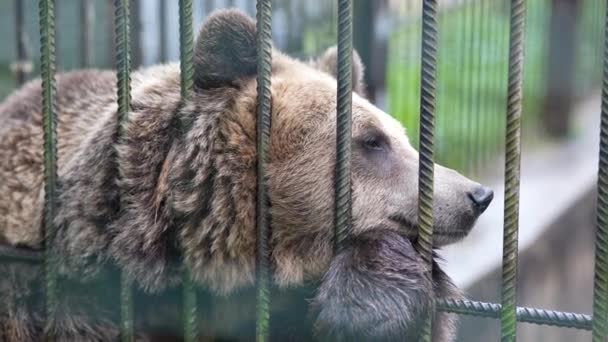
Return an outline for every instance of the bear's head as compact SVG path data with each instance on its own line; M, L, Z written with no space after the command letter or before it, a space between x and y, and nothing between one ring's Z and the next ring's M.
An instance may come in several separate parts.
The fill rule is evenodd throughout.
M323 275L333 255L334 174L336 139L336 48L331 48L321 57L306 63L289 58L275 49L272 55L272 123L268 170L272 237L271 242L276 281L285 286ZM183 200L175 190L173 206L180 212L185 207L207 205L219 215L250 215L235 219L247 221L247 233L239 237L226 236L230 241L213 243L200 232L214 229L214 222L189 222L193 225L182 232L186 249L190 248L191 264L201 266L206 242L221 251L226 246L252 247L255 236L252 230L254 197L256 97L256 29L254 21L238 11L222 11L211 16L201 30L195 48L195 88L190 121L192 139L203 139L219 125L219 142L212 143L218 155L204 158L219 158L231 167L225 169L217 161L214 167L203 166L214 178L201 175L199 180L208 179L215 192L229 192L233 183L248 182L217 203L191 203L185 194ZM352 129L352 232L354 236L376 229L397 230L414 241L417 234L418 180L418 153L411 145L404 129L399 122L366 100L362 83L363 67L355 52L353 62ZM492 200L492 191L451 170L436 164L435 171L434 209L435 245L440 246L460 240L468 234L478 217ZM210 107L218 112L216 124L198 117ZM230 201L248 202L250 206L230 209ZM221 104L210 96L227 99ZM180 185L180 176L176 176L174 184ZM235 250L226 254L238 255L240 251Z

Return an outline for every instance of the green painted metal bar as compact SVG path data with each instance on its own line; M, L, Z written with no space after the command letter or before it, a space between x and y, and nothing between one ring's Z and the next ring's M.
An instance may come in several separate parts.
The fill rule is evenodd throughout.
M42 95L44 154L44 184L45 196L43 234L44 238L45 256L45 307L46 323L45 334L48 341L55 340L50 325L55 316L58 302L56 268L54 257L50 244L53 242L56 230L53 220L57 210L57 127L55 93L55 4L54 0L39 0L40 38Z
M117 115L117 133L119 142L124 135L124 123L131 108L130 81L131 61L130 52L131 48L130 37L130 5L129 0L115 0L114 4L115 12L114 16L115 22L115 43L117 78L117 102L118 106ZM121 317L120 332L121 341L134 341L133 309L133 297L132 280L129 279L126 274L122 273L120 279L120 313Z
M519 211L520 162L521 156L521 124L523 73L526 0L511 0L510 19L510 31L508 84L507 117L505 159L505 193L504 216L503 253L501 326L501 340L504 342L516 340L516 327L517 323L516 304L517 268Z
M193 21L193 7L192 0L179 0L179 20L180 42L180 74L181 96L182 102L187 102L191 97L193 88L194 70L193 64L194 46ZM183 276L183 308L184 340L187 342L195 342L198 338L198 327L197 322L198 310L196 289L189 270L184 265Z
M336 253L342 249L351 229L351 154L352 108L352 30L352 5L351 0L339 0L338 5L338 68L337 91L337 120L336 143L335 188L335 247Z
M260 342L269 340L270 308L270 289L271 275L269 242L270 238L270 218L266 163L268 159L270 141L272 100L271 89L272 49L272 38L271 17L272 13L271 0L257 0L256 16L257 20L257 33L256 37L257 53L257 172L256 241L257 246L256 257L256 315L256 341Z
M429 272L432 272L433 244L433 193L434 171L434 142L436 95L437 47L437 0L424 0L422 12L421 70L420 120L419 173L418 219L419 229L416 247L422 258L427 263ZM426 328L422 337L422 341L432 341L432 321L433 313L427 319Z
M193 64L194 44L193 23L193 9L192 0L179 0L179 18L180 40L180 77L181 95L182 101L188 101L191 97L193 86L194 69ZM198 338L197 315L197 298L195 286L188 270L184 269L183 279L184 331L184 337L185 341L194 341ZM166 6L166 1L161 1L161 14ZM166 35L166 32L161 32L161 35ZM166 15L160 14L163 18Z
M540 325L545 325L583 330L591 330L593 320L591 316L578 313L564 312L525 307L516 307L516 313L517 321L522 322ZM502 306L498 304L467 300L441 299L437 303L437 309L443 311L466 315L495 319L500 319Z
M603 71L601 116L600 145L598 183L597 220L597 226L595 250L594 299L593 304L594 319L593 324L593 342L603 342L608 341L608 8L605 9Z

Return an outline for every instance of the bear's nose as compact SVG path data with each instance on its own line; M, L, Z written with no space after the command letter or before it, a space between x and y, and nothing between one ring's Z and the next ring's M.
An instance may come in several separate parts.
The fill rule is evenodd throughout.
M479 186L473 191L468 193L469 198L471 199L475 208L481 215L489 205L493 199L493 192L490 188L483 186Z

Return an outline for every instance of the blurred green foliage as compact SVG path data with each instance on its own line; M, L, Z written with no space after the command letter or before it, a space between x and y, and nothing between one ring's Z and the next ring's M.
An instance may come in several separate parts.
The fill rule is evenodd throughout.
M490 160L502 154L505 121L508 65L509 13L508 2L478 0L465 5L442 11L439 18L436 131L436 160L466 173L476 173ZM413 144L417 147L420 104L420 15L407 18L404 25L398 29L393 30L389 40L387 75L388 106L390 113L403 123ZM524 73L523 129L524 143L533 143L540 138L539 121L544 98L551 9L551 0L529 0L527 4ZM581 82L577 89L586 89L597 84L601 41L602 17L598 14L599 0L585 0L580 14L578 30L580 48L577 57L577 75Z

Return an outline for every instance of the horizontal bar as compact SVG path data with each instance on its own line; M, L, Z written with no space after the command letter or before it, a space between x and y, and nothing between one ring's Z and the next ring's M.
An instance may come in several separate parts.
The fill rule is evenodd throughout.
M584 330L591 330L593 320L591 315L576 313L557 311L526 307L516 307L516 317L518 322L522 322L535 324L577 329ZM467 300L439 299L436 305L437 310L455 313L458 314L475 316L496 319L500 319L502 306L501 304Z
M43 250L34 250L23 248L15 247L6 245L0 245L0 260L6 259L17 262L38 263L44 262L45 255Z

